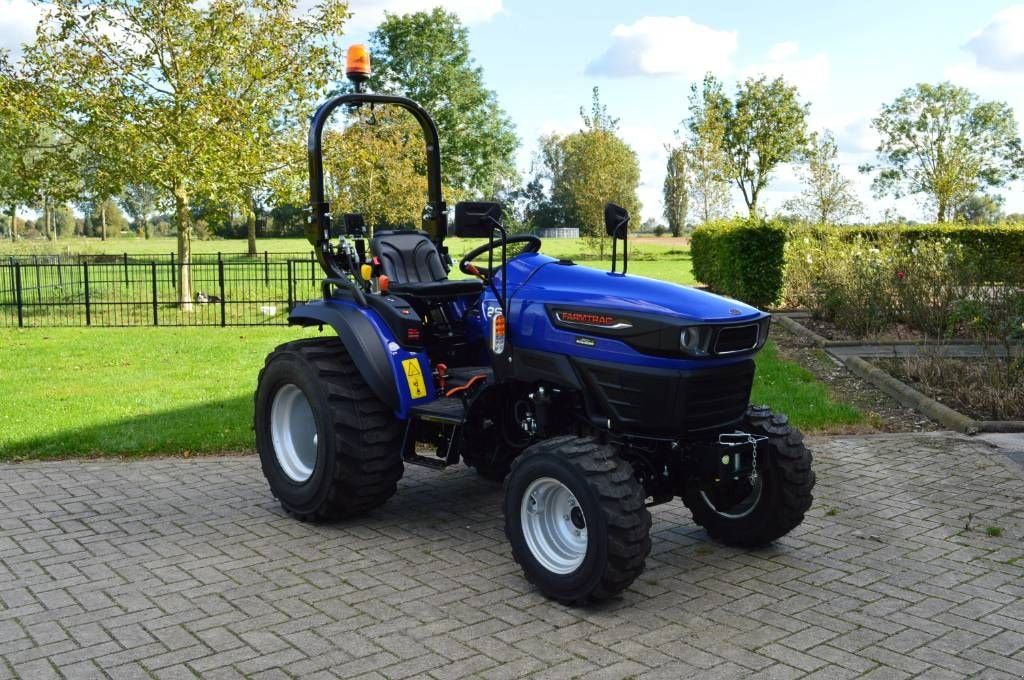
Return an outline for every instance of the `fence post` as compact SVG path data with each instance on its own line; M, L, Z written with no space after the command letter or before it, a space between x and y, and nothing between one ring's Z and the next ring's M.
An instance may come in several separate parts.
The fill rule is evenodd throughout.
M170 255L171 273L171 281L172 287L176 288L177 284L176 278L175 257L175 253L171 251Z
M226 311L225 288L224 264L221 258L221 255L218 251L218 271L220 298L221 326L226 326Z
M264 251L264 267L265 281L265 285L269 285L270 281L269 268L269 255L268 251Z
M36 283L37 303L41 303L41 280L38 256L33 256L34 271Z
M84 286L85 296L85 302L86 324L87 326L91 325L91 310L90 301L89 278L89 270L87 261L82 261L83 271Z
M24 323L23 316L23 306L22 281L20 263L16 261L14 270L15 274L15 288L18 322L19 328L23 327Z
M151 280L152 302L153 323L154 327L159 325L158 316L158 299L157 276L157 266L155 262L151 262Z
M290 258L287 262L287 280L288 302L288 311L290 312L293 307L293 262Z

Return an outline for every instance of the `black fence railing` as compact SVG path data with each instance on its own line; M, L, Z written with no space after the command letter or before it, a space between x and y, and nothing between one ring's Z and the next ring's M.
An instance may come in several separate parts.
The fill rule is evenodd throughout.
M317 296L323 274L311 251L304 253L262 253L254 257L234 254L194 254L188 267L193 295L188 305L178 302L178 263L175 255L77 255L10 257L0 259L0 327L110 326L186 326L285 325L288 313L295 305Z

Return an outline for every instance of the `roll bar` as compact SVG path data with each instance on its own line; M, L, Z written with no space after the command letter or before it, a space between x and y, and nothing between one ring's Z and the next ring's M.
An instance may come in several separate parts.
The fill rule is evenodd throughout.
M346 272L339 258L335 258L330 245L331 208L324 198L324 187L322 141L323 130L330 115L341 105L383 104L396 105L412 113L422 129L425 141L428 202L422 215L422 226L440 250L447 232L447 209L442 195L440 147L437 127L427 112L417 102L404 97L363 92L354 92L334 96L320 105L312 117L307 146L310 188L311 221L306 226L305 235L314 247L318 261L330 277L345 278Z

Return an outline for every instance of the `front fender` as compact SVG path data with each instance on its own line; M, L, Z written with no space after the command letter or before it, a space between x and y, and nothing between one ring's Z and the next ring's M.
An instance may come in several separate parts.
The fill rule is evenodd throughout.
M289 324L302 326L327 325L334 329L354 361L361 375L375 395L393 410L398 418L405 420L413 404L431 401L435 396L429 361L423 352L412 352L400 346L390 329L374 310L361 308L347 300L317 300L295 307L288 316Z

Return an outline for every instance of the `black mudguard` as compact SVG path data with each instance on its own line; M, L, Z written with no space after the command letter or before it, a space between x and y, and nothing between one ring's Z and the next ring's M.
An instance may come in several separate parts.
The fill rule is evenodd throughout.
M294 308L288 316L288 324L301 326L328 325L334 329L357 366L362 376L376 396L393 409L399 409L399 396L392 372L391 362L386 348L381 341L380 336L367 314L373 312L369 310L365 312L349 305L328 305L318 300Z

